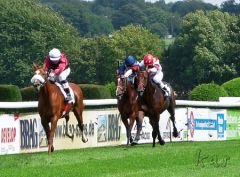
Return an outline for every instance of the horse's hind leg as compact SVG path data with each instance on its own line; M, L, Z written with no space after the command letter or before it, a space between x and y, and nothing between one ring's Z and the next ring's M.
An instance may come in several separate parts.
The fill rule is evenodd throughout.
M172 121L173 127L173 135L174 137L178 137L178 133L175 123L175 102L174 104L173 99L170 103L170 104L167 110L168 110L168 111L170 115L170 120Z
M65 135L73 140L74 136L73 132L71 136L70 133L69 135L68 128L69 114L68 114L65 116L66 122Z
M83 125L83 124L82 109L78 107L74 107L73 111L76 118L78 122L78 125L82 134L82 140L85 144L88 140L86 136L85 136L83 128L84 128Z

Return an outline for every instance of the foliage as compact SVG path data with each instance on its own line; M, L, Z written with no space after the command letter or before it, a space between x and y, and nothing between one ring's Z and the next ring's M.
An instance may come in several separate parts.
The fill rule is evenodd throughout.
M9 85L3 84L5 85L0 85L0 101L5 102L3 101L9 102L9 101L11 102L22 101L22 98L20 90L18 86L14 85Z
M28 87L22 88L20 90L22 97L22 101L37 101L38 99L38 93L36 89L37 88L35 88L32 86Z
M224 89L224 88L216 84L212 83L208 84L202 84L196 87L190 92L189 97L190 100L203 101L218 101L220 96L221 97L228 96L227 92Z
M217 7L211 4L205 3L203 1L191 0L187 0L183 1L178 1L172 5L171 10L173 12L178 14L183 17L184 16L189 13L192 12L194 12L198 10L204 10L208 11L217 9Z
M97 35L108 34L113 31L113 26L111 20L102 15L97 15L92 12L91 11L90 5L87 3L74 0L65 1L61 0L41 0L41 2L46 4L52 8L60 14L78 30L82 36L89 36L89 37Z
M164 48L164 42L160 40L158 36L153 34L143 27L139 26L129 25L129 26L124 27L117 31L113 33L108 37L97 38L98 46L99 54L101 55L96 56L97 61L96 66L96 75L98 83L104 84L115 81L117 66L118 61L122 61L129 55L133 55L136 59L140 61L142 57L145 53L151 53L156 56L161 56Z
M178 90L187 91L202 83L209 83L213 81L218 84L220 84L239 75L239 62L235 62L239 57L239 51L232 51L230 48L239 49L239 44L238 39L231 37L233 36L238 37L240 30L237 16L232 16L227 13L223 13L219 11L214 11L208 12L198 11L195 13L191 13L185 16L182 24L180 33L167 53L168 57L164 62L166 71L167 71L166 77L172 80Z
M0 47L0 75L5 77L1 77L0 83L7 83L9 84L13 83L21 87L29 85L30 78L33 72L32 67L32 62L43 63L43 58L50 49L54 47L60 48L61 50L66 52L71 61L78 60L79 54L79 47L80 41L78 32L70 25L65 22L63 18L51 10L32 0L14 0L16 1L0 0L0 38L1 42Z
M116 84L113 82L109 82L111 83L106 84L106 89L107 87L110 91L112 99L113 98L117 97L116 96Z
M222 84L222 86L226 91L228 94L228 96L236 97L240 97L240 88L239 90L240 86L240 78L235 78L233 79L228 81Z
M240 3L238 3L234 0L226 0L228 1L224 1L221 5L222 9L222 11L232 13L238 15L240 14Z
M109 89L102 85L86 84L79 84L79 85L81 88L83 92L84 98L85 99L106 99L111 98L111 94Z

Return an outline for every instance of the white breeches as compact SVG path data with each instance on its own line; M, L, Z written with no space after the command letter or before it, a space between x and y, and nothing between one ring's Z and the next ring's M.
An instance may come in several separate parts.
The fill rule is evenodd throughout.
M66 80L70 73L70 68L69 68L65 70L57 76L57 79L59 82L64 81Z
M162 80L163 78L163 72L160 70L156 71L158 72L152 77L154 78L152 78L155 83L159 83L162 88L163 86Z

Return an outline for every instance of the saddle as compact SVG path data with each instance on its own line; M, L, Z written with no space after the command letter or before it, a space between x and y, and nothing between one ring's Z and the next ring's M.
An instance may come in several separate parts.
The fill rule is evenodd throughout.
M55 82L55 86L56 84L60 89L60 90L63 95L65 100L66 100L67 95L66 94L62 86L62 85L57 82ZM75 100L74 93L71 87L69 87L70 92L72 99L71 103L74 104L75 102Z

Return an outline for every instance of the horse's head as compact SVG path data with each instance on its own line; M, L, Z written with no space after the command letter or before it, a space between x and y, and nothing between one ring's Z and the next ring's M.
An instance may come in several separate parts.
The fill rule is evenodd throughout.
M137 90L140 95L141 96L142 96L147 84L148 80L148 75L147 71L139 71L138 74L138 80L137 78L138 82L138 85Z
M31 77L31 82L35 88L39 91L42 86L46 83L46 75L43 65L41 65L33 64L34 70L34 74L32 78Z
M127 80L128 79L124 78L117 77L116 86L117 86L116 91L116 95L117 99L121 100L122 97L126 90L126 84Z

